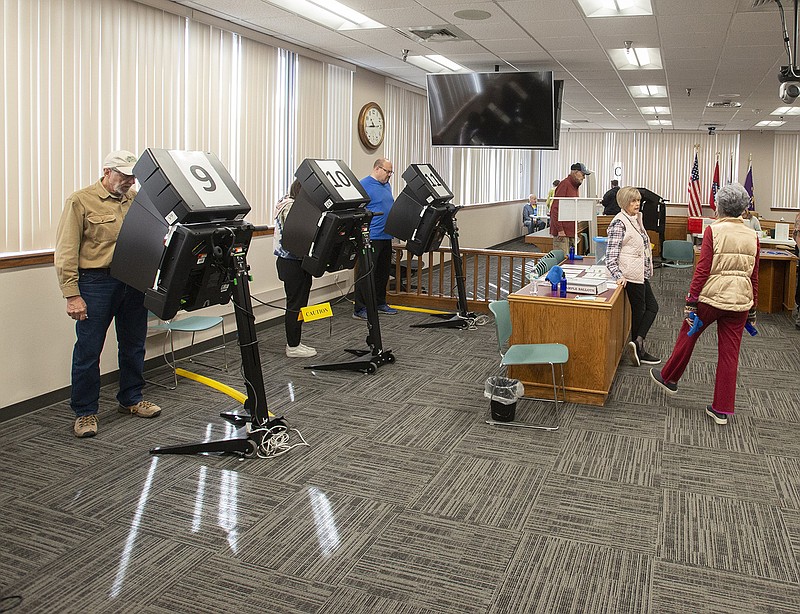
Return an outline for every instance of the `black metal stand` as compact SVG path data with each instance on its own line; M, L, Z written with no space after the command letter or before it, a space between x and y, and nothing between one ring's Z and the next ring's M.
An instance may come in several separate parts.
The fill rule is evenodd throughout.
M469 312L466 297L465 276L463 270L463 262L460 252L458 238L458 229L455 217L458 207L451 204L446 205L448 215L443 216L441 223L450 241L452 260L452 264L454 268L457 288L457 312L446 314L432 314L444 320L412 325L413 328L455 328L462 329L470 326L470 321L477 317L476 313Z
M379 367L385 364L395 363L395 358L391 351L383 349L378 315L373 265L372 248L369 233L370 222L373 215L372 211L364 210L361 226L360 241L359 274L365 275L366 289L366 302L368 333L366 340L369 350L345 349L360 359L344 362L313 365L304 368L313 370L348 370L371 374L376 373Z
M232 438L196 443L152 448L150 454L188 454L211 453L236 454L246 457L254 456L266 429L285 424L282 418L269 419L269 413L267 405L255 326L255 320L249 288L249 270L244 253L234 253L229 256L228 269L232 275L234 286L233 299L247 396L244 405L248 415L232 412L223 412L219 415L237 428L236 436Z

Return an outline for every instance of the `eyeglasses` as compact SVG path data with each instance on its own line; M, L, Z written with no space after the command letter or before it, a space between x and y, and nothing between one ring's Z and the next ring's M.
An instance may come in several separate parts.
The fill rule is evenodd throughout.
M389 170L384 168L385 167L380 166L379 168L391 176L394 172L393 170Z

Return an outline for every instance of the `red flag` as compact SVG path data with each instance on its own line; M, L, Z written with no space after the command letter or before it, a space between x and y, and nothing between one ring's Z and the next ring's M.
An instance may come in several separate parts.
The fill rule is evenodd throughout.
M715 167L711 189L709 199L709 204L714 211L716 211L716 205L715 200L716 194L719 188L719 161L717 161Z
M691 172L688 188L689 198L688 213L689 217L702 217L702 209L700 201L700 187L698 161L697 153L695 153L694 161Z

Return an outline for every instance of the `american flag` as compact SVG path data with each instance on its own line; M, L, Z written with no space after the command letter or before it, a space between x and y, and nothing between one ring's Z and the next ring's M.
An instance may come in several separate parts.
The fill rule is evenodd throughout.
M702 217L702 209L700 201L700 186L698 160L697 153L695 153L694 162L692 167L690 180L688 188L689 198L688 213L689 217Z
M716 212L716 205L715 200L716 194L719 188L719 161L717 161L715 167L712 184L709 197L709 204L712 209Z

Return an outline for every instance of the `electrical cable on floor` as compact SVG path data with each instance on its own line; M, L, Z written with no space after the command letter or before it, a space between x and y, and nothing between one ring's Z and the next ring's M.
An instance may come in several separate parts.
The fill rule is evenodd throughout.
M288 426L288 424L278 424L269 428L259 428L251 430L251 434L263 433L261 440L257 448L256 453L259 458L274 458L287 453L294 448L304 446L310 447L298 429ZM294 444L290 443L291 431L295 432L301 441Z

